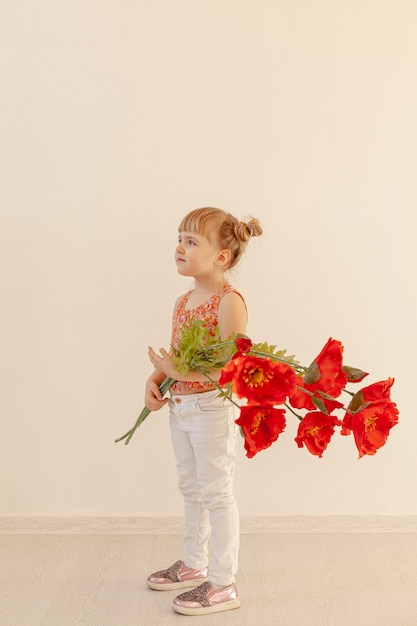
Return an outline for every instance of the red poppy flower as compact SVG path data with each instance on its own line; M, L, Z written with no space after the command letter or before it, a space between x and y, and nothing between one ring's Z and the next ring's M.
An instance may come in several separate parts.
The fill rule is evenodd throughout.
M256 453L269 447L278 437L282 433L286 426L285 413L285 409L279 409L269 406L260 406L249 405L241 407L240 416L235 422L242 428L244 436L244 445L247 457L252 458Z
M310 391L321 390L333 397L337 397L346 384L349 376L343 370L342 361L343 347L340 341L330 338L325 345L320 353L313 362L304 376L304 380Z
M302 379L297 378L297 385L311 392L321 391L333 397L338 397L348 381L348 375L343 369L342 361L343 347L340 341L336 340L330 338L320 353L309 367ZM316 408L312 402L310 396L300 389L296 389L290 396L289 400L292 406L296 408L304 408L311 410Z
M289 365L261 357L240 355L230 361L221 372L219 382L220 386L231 382L234 393L240 398L245 397L250 404L271 404L271 405L284 403L289 394L293 393L296 380L295 372Z
M390 379L376 383L362 389L354 395L348 407L351 412L346 412L342 425L341 435L348 435L353 432L356 446L359 452L359 458L365 455L373 455L385 444L391 428L398 423L398 411L395 403L390 400L390 392L394 379Z
M252 341L247 337L241 336L243 337L237 337L235 341L237 349L240 354L249 352L251 350L252 346Z
M305 445L311 454L321 457L329 442L334 433L335 426L341 425L341 421L334 416L324 414L318 411L307 413L299 424L297 436L295 440L300 448Z

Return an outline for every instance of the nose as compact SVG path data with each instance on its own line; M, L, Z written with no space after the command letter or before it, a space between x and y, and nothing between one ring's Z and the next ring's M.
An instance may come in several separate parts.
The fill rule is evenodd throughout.
M180 243L179 242L176 248L176 252L181 253L185 252L184 251L184 248L182 244Z

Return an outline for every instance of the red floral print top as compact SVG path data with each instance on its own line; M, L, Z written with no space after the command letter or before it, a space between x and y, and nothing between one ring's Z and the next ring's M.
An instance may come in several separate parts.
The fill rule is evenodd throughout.
M209 330L210 334L214 335L218 320L218 310L220 302L224 295L231 292L237 293L244 300L243 296L227 282L221 289L208 300L197 307L192 309L186 309L186 305L191 294L192 290L183 295L174 312L172 324L172 345L177 348L181 335L182 329L190 322L194 319L203 320ZM216 388L209 380L203 382L191 381L176 381L172 386L170 390L171 394L175 395L191 393L199 393L212 390Z

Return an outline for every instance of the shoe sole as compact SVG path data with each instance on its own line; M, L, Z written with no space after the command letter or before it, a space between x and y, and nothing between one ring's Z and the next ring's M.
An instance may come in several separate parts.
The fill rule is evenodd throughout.
M196 615L203 615L218 612L229 610L236 609L240 607L240 602L238 599L231 601L217 604L209 607L193 608L182 607L175 604L172 605L173 609L178 613L189 616Z
M149 588L155 590L162 591L166 590L167 591L180 589L185 588L193 588L198 586L207 581L207 578L200 578L200 579L184 581L175 583L155 583L147 580L147 584Z

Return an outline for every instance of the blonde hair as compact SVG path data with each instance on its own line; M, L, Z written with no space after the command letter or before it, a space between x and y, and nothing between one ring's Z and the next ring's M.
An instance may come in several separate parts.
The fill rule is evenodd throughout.
M229 269L236 265L243 253L250 238L262 235L262 229L259 222L256 218L249 218L247 222L240 221L229 213L221 209L208 207L193 210L184 217L178 228L179 232L191 232L204 236L221 249L228 249L231 253L231 257L227 267Z

